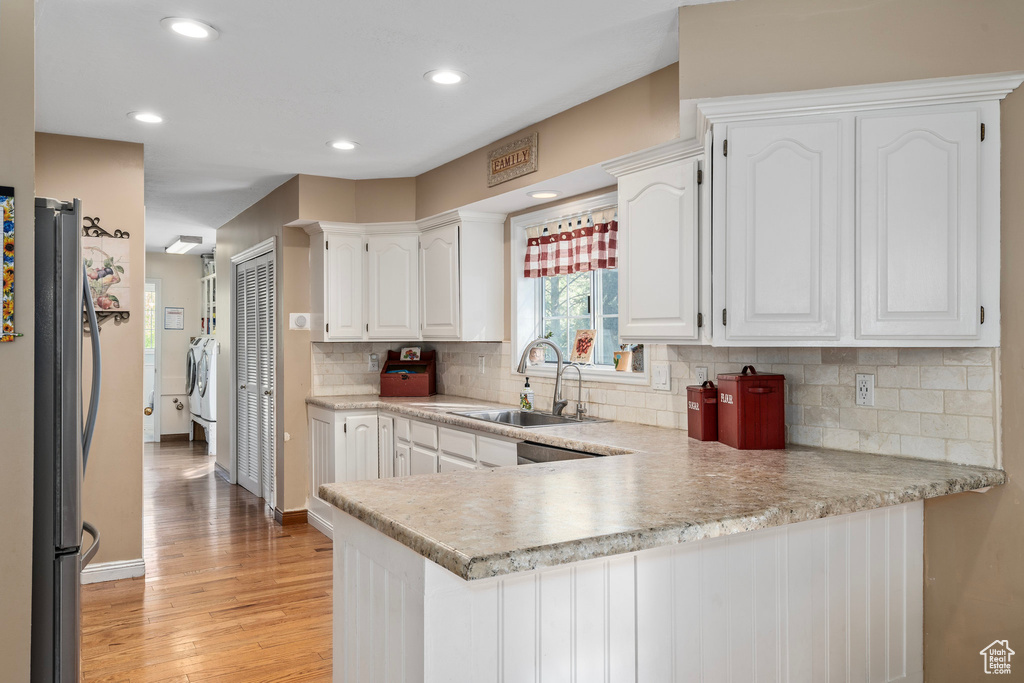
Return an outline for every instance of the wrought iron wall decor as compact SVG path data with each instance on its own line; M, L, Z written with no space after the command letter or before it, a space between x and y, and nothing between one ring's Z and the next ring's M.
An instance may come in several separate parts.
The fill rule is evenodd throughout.
M24 335L16 333L14 326L14 257L15 253L14 230L15 226L14 203L14 187L0 186L0 217L2 224L3 253L2 258L2 288L0 296L0 305L2 309L0 316L0 342L9 342Z
M130 262L130 251L127 242L120 242L131 237L128 231L116 229L111 233L100 225L100 218L83 216L82 243L83 261L99 324L111 319L117 323L130 319L130 288L129 284Z

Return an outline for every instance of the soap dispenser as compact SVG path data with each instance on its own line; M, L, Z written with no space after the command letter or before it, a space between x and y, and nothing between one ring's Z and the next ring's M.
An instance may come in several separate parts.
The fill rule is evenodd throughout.
M534 410L534 392L529 383L529 377L526 377L526 382L520 394L520 410L530 412Z

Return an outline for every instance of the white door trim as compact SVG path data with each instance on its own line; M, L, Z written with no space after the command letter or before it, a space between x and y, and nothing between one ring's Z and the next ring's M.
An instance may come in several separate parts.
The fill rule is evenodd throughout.
M161 404L162 394L162 365L161 361L162 347L162 278L145 278L145 285L153 284L155 288L154 351L153 418L155 442L159 443L162 435L162 426L161 422L162 416Z
M230 257L231 264L228 297L232 319L229 323L230 351L225 360L230 363L231 387L229 394L229 440L230 466L228 471L230 483L238 485L237 458L237 390L238 384L236 355L238 346L235 334L238 308L236 298L237 269L238 265L270 253L275 264L274 273L274 299L276 324L275 337L275 362L276 388L283 387L283 365L281 361L282 345L281 305L282 297L279 285L280 262L277 258L277 237L273 236ZM283 391L274 390L275 451L275 480L273 488L273 501L264 501L276 510L283 510L283 423L281 405Z

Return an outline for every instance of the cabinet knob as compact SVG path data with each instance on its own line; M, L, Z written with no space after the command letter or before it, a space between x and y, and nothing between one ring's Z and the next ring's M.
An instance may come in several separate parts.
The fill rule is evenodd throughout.
M245 390L247 385L243 384L239 386L241 390Z
M271 396L272 392L270 390L266 390L263 392L265 396Z

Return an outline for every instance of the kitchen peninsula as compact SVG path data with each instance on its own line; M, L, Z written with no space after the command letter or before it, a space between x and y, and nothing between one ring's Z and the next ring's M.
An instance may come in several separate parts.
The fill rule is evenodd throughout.
M526 430L450 414L482 405L471 399L444 396L413 400L319 396L306 402L329 410L371 409L454 427L592 452L607 457L443 474L326 484L318 495L335 506L335 680L442 681L612 680L616 681L730 680L922 680L923 499L1004 484L1003 471L920 460L797 447L779 451L736 451L720 444L691 441L678 431L620 423L589 424Z

